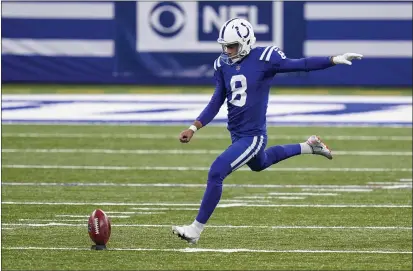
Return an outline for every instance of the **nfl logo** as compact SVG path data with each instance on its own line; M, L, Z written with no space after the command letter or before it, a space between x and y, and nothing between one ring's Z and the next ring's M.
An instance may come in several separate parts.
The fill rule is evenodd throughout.
M236 68L237 71L241 70L240 69L240 65L237 65Z

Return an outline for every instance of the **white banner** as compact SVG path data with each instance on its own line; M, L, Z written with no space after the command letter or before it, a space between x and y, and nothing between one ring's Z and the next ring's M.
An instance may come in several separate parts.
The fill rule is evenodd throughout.
M210 99L210 95L126 95L2 95L2 122L83 123L99 122L104 123L134 123L165 124L182 123L187 124L192 122L204 108ZM269 125L401 125L412 126L412 104L411 97L380 97L358 96L302 96L272 95L268 106L267 119ZM218 124L225 124L227 120L227 108L225 102L213 123Z
M137 36L136 49L140 52L213 52L218 53L222 50L217 41L220 27L228 20L234 17L244 18L250 21L254 28L258 41L256 46L266 46L275 44L282 48L283 26L283 3L279 1L273 2L235 2L230 4L217 2L143 2L138 1L137 4Z

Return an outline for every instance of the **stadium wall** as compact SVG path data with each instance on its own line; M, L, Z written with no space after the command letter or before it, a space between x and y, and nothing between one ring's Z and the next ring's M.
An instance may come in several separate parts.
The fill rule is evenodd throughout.
M164 2L2 2L2 82L59 83L89 83L159 85L206 85L212 83L213 63L221 50L216 41L220 25L232 16L249 18L255 28L259 46L278 45L292 58L337 54L347 52L358 52L365 55L365 59L351 66L338 66L321 72L285 74L277 76L273 83L282 86L369 86L412 87L412 3L398 2L265 2L256 1L236 2L231 1Z

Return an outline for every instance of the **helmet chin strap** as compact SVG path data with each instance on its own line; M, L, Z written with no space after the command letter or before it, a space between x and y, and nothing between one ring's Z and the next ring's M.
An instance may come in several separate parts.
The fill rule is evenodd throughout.
M232 59L232 62L235 63L241 60L246 56L247 56L246 52L245 51L241 51L236 57ZM244 52L244 54L240 54L243 52Z
M241 44L239 44L239 49L236 55L232 57L230 57L224 50L221 55L222 58L221 58L224 62L225 63L229 65L232 65L238 62L248 55L247 51L245 50ZM224 45L222 45L223 47L224 49Z
M243 48L241 44L238 45L240 46L239 49L240 50L235 57L231 58L230 58L232 63L230 64L234 64L239 61L243 59L247 54L246 55L245 52L246 51L243 51ZM242 54L243 52L244 52L245 53L244 54Z
M225 56L223 59L224 63L229 64L227 65L232 65L238 62L243 59L243 58L247 56L247 54L237 54L237 56L233 57L229 57L228 55L224 53L222 53L226 55Z
M231 59L232 63L233 64L237 63L239 61L245 57L246 56L240 56L240 55L236 57Z

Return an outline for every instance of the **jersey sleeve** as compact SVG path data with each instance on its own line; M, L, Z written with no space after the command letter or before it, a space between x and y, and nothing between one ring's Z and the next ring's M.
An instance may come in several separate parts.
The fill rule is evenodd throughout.
M264 61L268 63L268 67L274 74L279 73L294 72L303 71L307 72L312 71L325 69L334 65L330 58L331 57L310 57L306 58L294 59L287 58L286 54L277 46L267 46L262 52L258 60Z
M221 66L220 57L214 63L215 90L208 104L196 119L201 122L204 127L213 120L218 113L221 107L225 100L226 96L225 85L222 72L220 68Z

